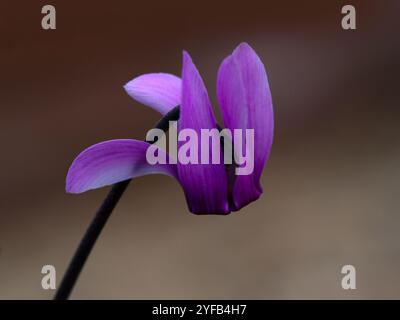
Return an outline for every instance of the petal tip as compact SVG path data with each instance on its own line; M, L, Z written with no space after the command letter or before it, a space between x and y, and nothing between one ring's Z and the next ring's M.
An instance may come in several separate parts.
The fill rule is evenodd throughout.
M249 50L254 51L254 49L246 42L242 42L235 48L238 49L245 50Z
M65 191L67 192L65 193L74 194L78 194L83 192L84 191L80 191L74 188L72 188L74 187L70 185L66 185Z
M192 59L190 55L187 51L183 50L182 54L183 58L183 64L184 66L189 64L193 64L193 63Z
M77 159L75 159L69 168L68 172L66 177L65 188L66 193L75 194L84 193L82 192L87 191L79 187L79 183L77 183L79 180L76 173L75 166Z
M171 109L180 104L181 98L181 79L173 74L163 73L150 73L148 74L144 74L137 77L126 83L123 87L129 96L135 100L154 109L162 114L167 114Z
M128 95L135 99L135 81L139 78L137 77L129 81L123 85L123 88Z
M129 93L128 91L129 87L131 81L128 82L123 85L123 89L127 92L126 93L130 94Z
M242 42L235 48L232 54L233 56L248 55L252 56L257 57L257 60L259 60L258 56L255 51L248 43L244 42Z
M237 47L237 48L248 49L252 49L252 47L246 42L241 42Z

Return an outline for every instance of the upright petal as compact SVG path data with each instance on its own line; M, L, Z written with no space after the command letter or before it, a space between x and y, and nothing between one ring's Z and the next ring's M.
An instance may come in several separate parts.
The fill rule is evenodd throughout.
M178 173L181 184L184 189L189 208L193 213L200 214L224 214L229 213L229 207L227 199L227 179L223 163L217 164L180 164L178 160ZM207 92L203 82L199 73L188 54L184 51L183 56L182 85L182 100L180 112L180 119L178 122L178 130L180 131L186 128L193 129L200 138L200 129L212 129L217 127ZM201 150L199 142L198 151L199 158Z
M81 152L73 162L69 169L66 180L66 191L70 193L81 193L88 190L98 188L139 176L158 173L177 177L176 165L165 164L149 165L146 159L146 150L150 144L142 141L127 139L120 139L102 142L94 145ZM159 152L164 152L160 149Z
M230 129L254 129L254 170L252 174L236 176L235 182L233 188L233 208L237 210L258 198L262 192L262 188L260 183L260 179L265 163L269 156L272 144L274 126L272 100L266 72L263 64L252 48L247 43L241 43L234 51L231 56L227 57L221 65L218 73L217 88L217 96L220 105L225 126Z
M174 75L165 73L153 73L149 74L145 74L137 77L127 83L124 87L126 91L132 98L145 105L149 106L164 115L176 106L180 105L181 99L181 79Z

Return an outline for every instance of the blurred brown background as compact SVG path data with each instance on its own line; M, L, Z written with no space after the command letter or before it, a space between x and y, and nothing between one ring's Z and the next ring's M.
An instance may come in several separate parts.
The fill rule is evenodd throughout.
M41 289L41 267L47 263L56 266L58 284L69 261L92 217L108 190L102 189L79 195L67 195L64 190L65 175L72 160L84 148L97 142L115 138L142 138L160 117L156 112L131 100L122 89L124 83L142 73L163 71L180 74L182 49L190 51L215 103L215 82L219 63L242 41L248 42L257 52L266 65L274 100L276 131L272 154L264 174L264 194L260 200L230 216L195 216L188 212L182 190L173 179L163 176L149 176L137 179L131 184L100 237L72 295L74 299L219 298L307 298L400 298L400 256L399 143L400 1L264 1L143 1L82 2L74 1L2 1L0 5L1 67L0 82L0 116L2 149L0 197L0 299L50 299L55 292ZM357 31L344 31L341 27L341 6L352 3L357 9ZM41 30L41 6L52 3L57 9L57 30ZM357 268L357 290L347 291L341 289L341 266L351 264Z

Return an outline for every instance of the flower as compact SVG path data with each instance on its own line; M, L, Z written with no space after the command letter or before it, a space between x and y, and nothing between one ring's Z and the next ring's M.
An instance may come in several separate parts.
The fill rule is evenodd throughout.
M238 129L254 129L254 171L248 175L238 175L231 179L223 164L174 164L169 161L165 164L149 164L146 160L146 153L149 143L132 139L121 139L106 141L92 146L80 153L69 169L66 180L66 191L70 193L79 193L143 175L157 173L172 176L180 183L184 191L190 211L197 214L226 214L238 210L259 198L263 191L260 181L263 169L270 153L273 137L273 115L272 100L266 72L263 64L253 49L247 43L242 43L222 63L219 69L217 83L217 96L220 106L225 127L231 130ZM132 98L158 111L164 115L178 105L180 106L180 117L178 121L178 131L188 127L199 133L201 129L215 129L217 125L205 86L200 75L188 53L183 52L182 79L170 74L156 73L142 75L127 83L124 88ZM158 152L165 152L159 148ZM163 155L168 158L168 154Z

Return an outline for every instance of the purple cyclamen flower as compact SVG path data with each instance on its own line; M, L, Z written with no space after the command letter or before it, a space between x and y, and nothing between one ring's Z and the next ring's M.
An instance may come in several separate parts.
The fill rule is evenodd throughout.
M197 214L224 214L238 210L259 198L263 191L260 182L263 169L270 153L273 136L273 112L271 95L266 72L263 64L252 48L247 43L242 43L222 63L219 69L217 83L217 96L220 106L225 127L231 130L238 129L254 129L254 171L249 175L239 175L230 180L223 164L170 164L172 163L150 165L146 159L146 151L150 144L146 142L130 139L121 139L106 141L92 146L82 152L73 162L69 170L66 181L66 191L70 193L79 193L143 175L156 173L165 174L176 178L183 188L190 211ZM158 111L163 115L178 105L180 106L180 117L178 121L178 131L188 127L199 133L201 129L212 129L218 127L212 110L207 91L200 75L187 52L183 52L182 79L170 74L156 73L142 75L127 83L124 88L132 98ZM164 152L161 148L158 152Z

